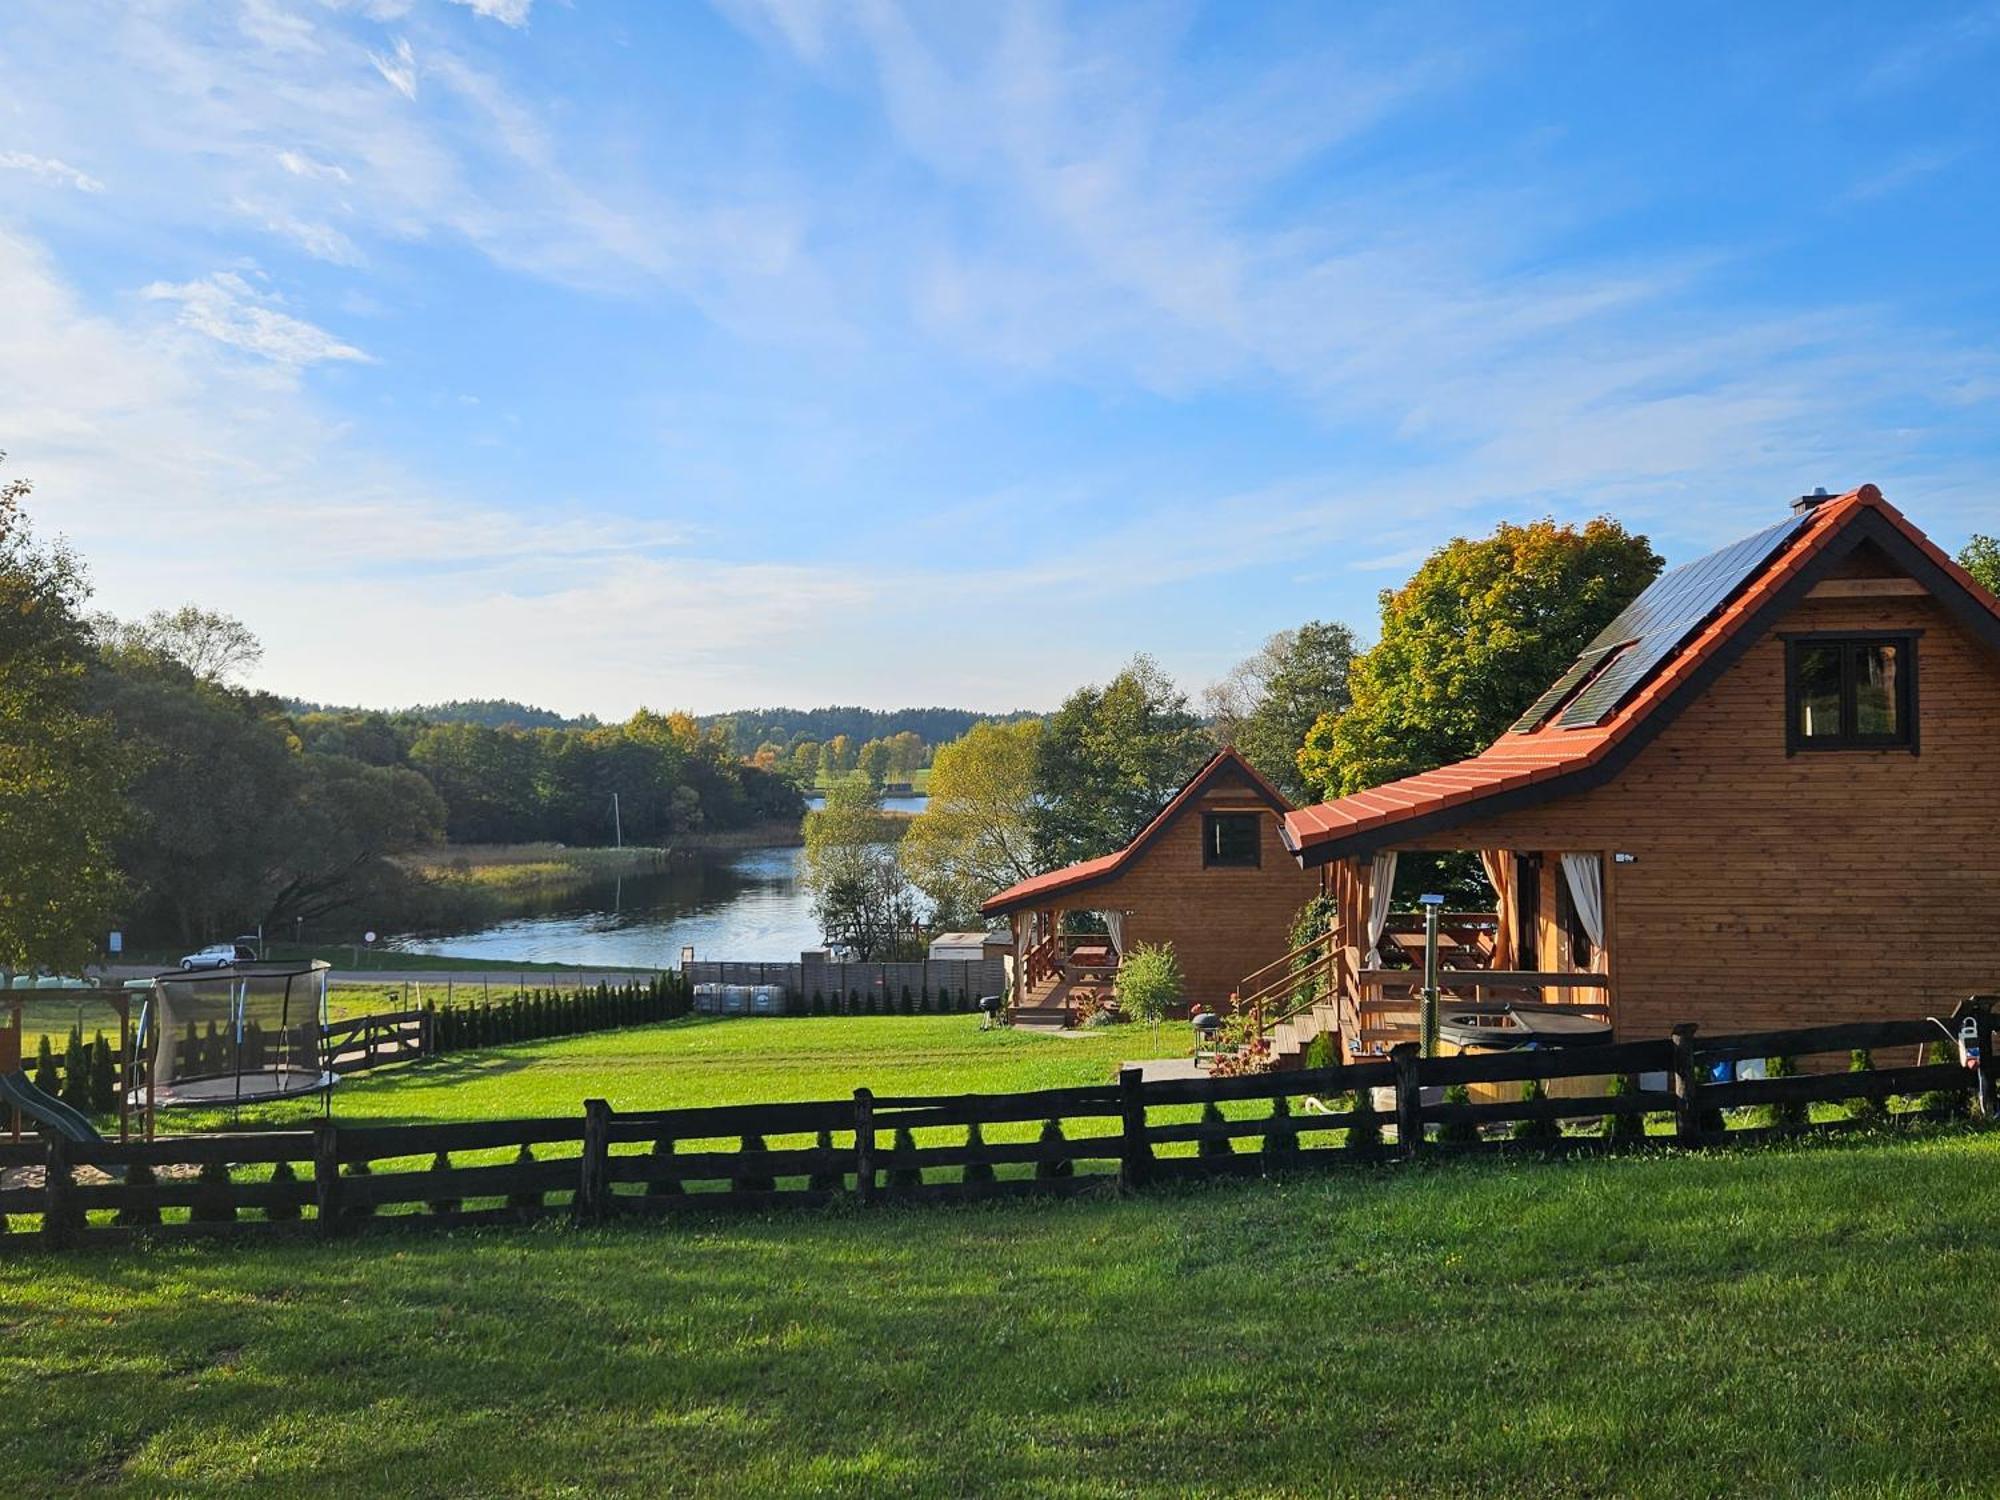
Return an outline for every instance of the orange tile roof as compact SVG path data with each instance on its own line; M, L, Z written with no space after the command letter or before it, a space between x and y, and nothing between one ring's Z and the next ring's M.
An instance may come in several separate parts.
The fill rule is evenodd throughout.
M1151 841L1169 826L1204 790L1223 768L1235 768L1250 781L1253 789L1282 816L1292 808L1288 799L1232 746L1225 746L1212 756L1126 846L1114 852L1033 876L995 894L980 905L981 915L999 915L1030 907L1052 896L1084 888L1112 877L1135 859Z
M1872 483L1817 505L1806 520L1722 607L1701 624L1602 722L1584 727L1562 727L1553 714L1539 729L1526 734L1507 732L1478 756L1290 813L1283 825L1284 842L1308 865L1323 845L1389 844L1397 824L1463 806L1469 818L1479 811L1472 804L1546 782L1571 778L1600 764L1643 725L1793 579L1859 516L1878 514L1998 618L2000 603L1894 508Z

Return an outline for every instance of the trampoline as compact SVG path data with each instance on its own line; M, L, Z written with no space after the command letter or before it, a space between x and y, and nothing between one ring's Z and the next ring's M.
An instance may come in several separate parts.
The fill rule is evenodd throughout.
M338 1077L327 1065L323 1044L330 964L315 962L247 962L202 972L167 971L156 976L139 1010L134 1040L145 1082L131 1092L130 1103L147 1110L187 1107L230 1107L319 1094L327 1099Z

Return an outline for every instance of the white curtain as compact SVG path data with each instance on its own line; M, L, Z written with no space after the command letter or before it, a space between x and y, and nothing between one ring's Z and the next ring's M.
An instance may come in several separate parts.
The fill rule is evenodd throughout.
M1100 913L1105 922L1108 935L1116 957L1121 960L1126 952L1125 937L1125 913L1120 910L1106 910Z
M1591 942L1594 956L1602 955L1604 948L1602 856L1591 853L1565 853L1560 856L1562 866L1579 920Z
M1379 941L1385 929L1391 901L1398 857L1394 850L1376 853L1372 861L1369 886L1368 947L1365 967L1376 968L1380 966Z

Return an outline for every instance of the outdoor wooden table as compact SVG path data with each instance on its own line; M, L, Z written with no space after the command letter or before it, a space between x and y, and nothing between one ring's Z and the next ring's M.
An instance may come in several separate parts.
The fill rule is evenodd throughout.
M1071 960L1080 967L1093 968L1109 967L1111 962L1111 949L1108 944L1091 944L1079 946L1072 951Z

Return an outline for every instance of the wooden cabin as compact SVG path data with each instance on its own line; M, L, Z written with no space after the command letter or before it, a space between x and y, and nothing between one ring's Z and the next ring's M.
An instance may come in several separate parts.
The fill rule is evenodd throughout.
M1399 855L1414 850L1477 851L1496 896L1482 939L1449 933L1440 960L1448 1000L1537 999L1606 1013L1620 1039L1660 1036L1681 1021L1712 1031L1791 1027L1851 1019L1946 1015L1969 994L2000 990L2000 603L1867 485L1846 495L1803 497L1784 521L1658 579L1494 745L1469 760L1289 814L1285 845L1338 896L1330 966L1346 1051L1368 1055L1412 1034L1411 975L1384 962L1394 926L1386 893Z
M1188 1002L1219 1009L1243 977L1289 947L1287 939L1299 909L1318 892L1317 875L1302 869L1281 840L1280 824L1292 805L1232 747L1212 757L1129 844L1111 854L1038 875L993 895L981 908L983 916L1007 918L1013 938L1014 1013L1017 1022L1065 1025L1086 997L1115 995L1117 967L1137 943L1172 943L1186 977ZM1063 918L1071 912L1096 913L1100 932L1065 933Z

